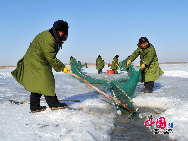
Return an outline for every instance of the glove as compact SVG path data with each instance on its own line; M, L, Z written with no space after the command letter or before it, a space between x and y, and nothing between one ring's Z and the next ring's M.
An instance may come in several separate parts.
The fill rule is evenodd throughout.
M145 70L145 64L142 64L140 68L143 70L144 68Z
M127 66L129 66L131 64L131 60L128 60L127 62Z
M70 71L68 67L67 69L66 65L64 69L65 70L61 71L68 74Z

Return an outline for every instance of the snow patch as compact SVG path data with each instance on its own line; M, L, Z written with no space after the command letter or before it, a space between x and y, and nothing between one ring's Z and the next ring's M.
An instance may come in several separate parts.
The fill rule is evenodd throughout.
M158 116L162 117L166 117L165 118L168 122L169 123L173 123L173 133L168 136L172 139L176 139L182 141L187 140L188 138L187 130L188 128L188 123L187 125L188 119L188 101L182 101L180 102L176 105L172 106L164 112Z
M174 70L172 71L164 71L164 75L167 76L175 77L188 78L188 72L186 71L178 70Z
M172 106L173 105L177 104L180 100L178 99L170 99L166 97L157 97L154 95L143 95L141 94L135 98L132 99L135 105L141 107L157 108L160 109L165 110Z

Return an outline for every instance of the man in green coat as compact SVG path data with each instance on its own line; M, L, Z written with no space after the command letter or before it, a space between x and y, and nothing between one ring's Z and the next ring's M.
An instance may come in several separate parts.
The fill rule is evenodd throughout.
M129 66L140 54L140 59L141 73L141 78L144 83L145 88L142 90L141 91L145 93L151 93L153 92L154 82L156 80L163 74L163 72L159 66L157 55L154 46L150 43L146 37L141 37L139 40L138 45L137 43L138 47L129 58L129 60L127 62L127 66Z
M88 68L87 63L86 61L85 63L85 67Z
M32 113L37 112L39 112L44 110L47 108L44 106L40 106L40 99L42 95L44 95L48 105L53 110L65 108L67 106L65 103L61 103L59 102L55 93L55 81L54 76L52 72L52 67L53 67L55 71L59 72L63 71L63 72L67 73L70 71L60 60L56 58L56 56L61 47L63 43L67 39L68 35L68 24L67 22L62 20L57 20L59 21L54 22L53 27L50 29L42 32L38 34L30 44L30 45L26 53L21 60L19 60L17 64L17 68L12 72L13 77L21 84L22 84L27 91L31 92L30 99L30 109Z
M96 60L96 69L98 70L98 74L101 74L102 72L103 67L104 69L104 59L103 61L100 55L98 55L98 58Z
M70 65L71 65L73 57L71 55L70 60Z
M111 66L112 71L113 69L114 71L114 73L117 74L118 73L117 68L118 70L118 59L119 55L117 55L113 58Z

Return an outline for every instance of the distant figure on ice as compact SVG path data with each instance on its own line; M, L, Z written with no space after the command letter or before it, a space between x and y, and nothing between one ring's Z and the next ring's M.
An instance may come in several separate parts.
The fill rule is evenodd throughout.
M110 65L112 64L108 63L108 67L112 66Z
M113 58L111 66L112 71L113 69L114 71L115 72L113 73L118 74L118 70L117 72L118 66L118 59L119 55L117 55Z
M52 110L62 109L68 106L64 103L60 103L57 98L55 91L55 81L54 76L52 72L52 66L56 72L60 72L69 73L70 70L58 59L57 60L56 56L62 45L67 39L68 35L68 24L67 22L62 20L57 20L59 21L54 22L53 27L50 29L42 32L37 35L31 43L26 53L21 60L19 60L17 64L17 68L13 71L12 72L13 77L21 84L22 84L27 91L31 92L30 99L30 109L32 113L38 112L42 111L46 109L46 106L40 106L40 99L42 95L44 95L47 103Z
M73 57L72 55L70 58L70 65L71 65Z
M163 74L163 72L159 66L157 55L154 46L150 43L146 37L141 37L137 45L138 45L138 47L129 58L127 62L127 66L129 66L140 54L140 67L142 71L141 72L141 81L145 83L144 84L145 88L140 91L146 93L151 93L153 92L154 82L156 80Z
M81 62L79 61L78 60L78 65L81 66Z
M77 66L78 64L77 69L79 71L81 71L82 67L82 65L80 61L78 61Z
M103 67L104 69L104 59L103 61L100 55L98 55L98 58L96 60L96 69L98 70L98 74L101 74L102 72Z
M86 61L85 63L85 67L88 68Z
M105 64L104 60L102 60L103 62L103 69L105 65Z

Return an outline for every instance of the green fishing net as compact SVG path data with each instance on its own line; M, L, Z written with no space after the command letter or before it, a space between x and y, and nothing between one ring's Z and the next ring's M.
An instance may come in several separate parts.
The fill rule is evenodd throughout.
M89 82L91 84L100 84L104 87L103 88L110 90L112 96L128 106L129 107L135 111L133 112L131 112L127 109L115 102L114 102L116 110L116 112L120 115L126 115L133 118L137 118L139 117L139 113L138 112L133 104L132 100L131 100L134 96L137 84L141 80L140 69L137 67L131 64L129 67L126 66L127 58L119 63L119 69L122 71L126 71L128 75L122 75L117 79L113 80L107 79L99 79L89 76L85 74L81 71L82 66L80 62L77 62L75 58L72 58L70 62L71 68L72 73L73 73Z

